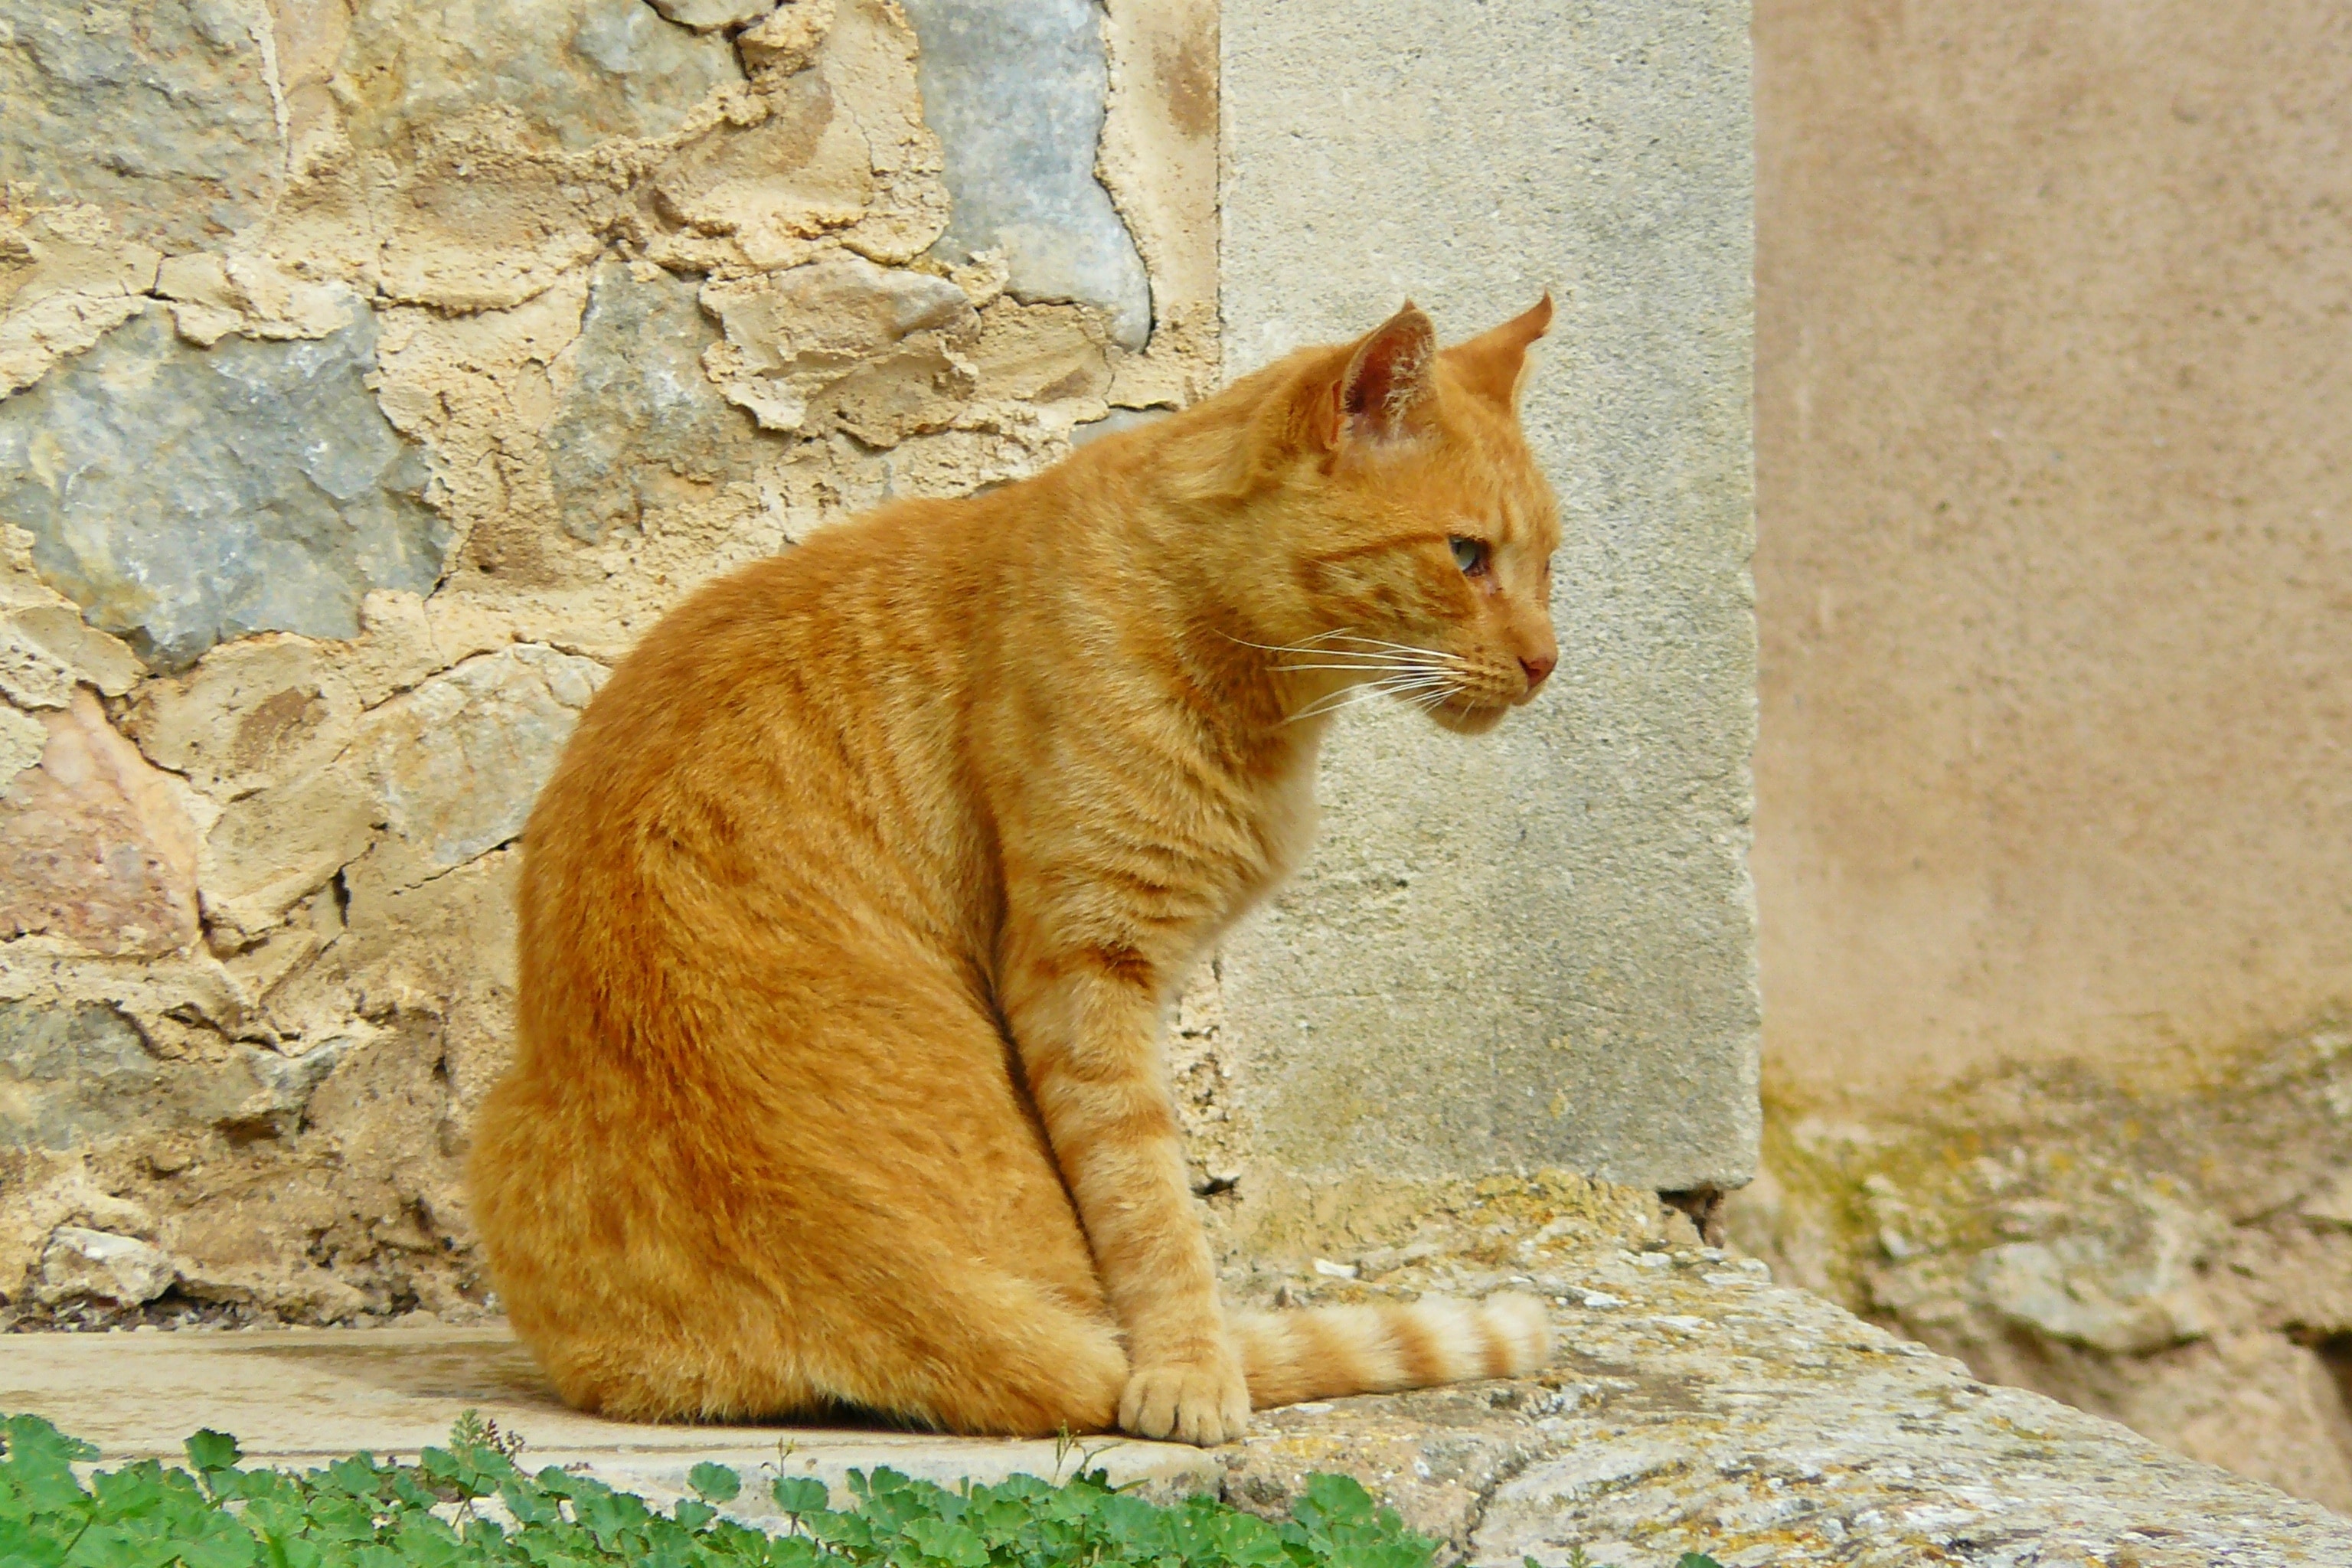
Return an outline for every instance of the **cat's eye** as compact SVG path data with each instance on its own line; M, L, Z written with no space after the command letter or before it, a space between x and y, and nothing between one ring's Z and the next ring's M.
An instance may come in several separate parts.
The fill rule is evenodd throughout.
M1465 575L1475 576L1483 574L1488 565L1489 546L1483 541L1465 536L1451 536L1448 541L1454 558Z

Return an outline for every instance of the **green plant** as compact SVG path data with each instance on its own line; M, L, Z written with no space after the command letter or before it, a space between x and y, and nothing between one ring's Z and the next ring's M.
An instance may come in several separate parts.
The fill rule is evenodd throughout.
M951 1490L883 1469L849 1476L852 1506L836 1510L822 1480L778 1477L768 1489L788 1522L780 1535L743 1527L718 1512L742 1493L743 1478L725 1467L703 1463L688 1472L694 1493L667 1511L583 1476L551 1468L529 1475L515 1463L521 1445L468 1413L446 1448L426 1448L414 1466L378 1461L362 1453L301 1475L242 1467L234 1438L205 1430L186 1440L188 1469L146 1460L81 1478L76 1467L99 1458L96 1448L29 1415L0 1421L0 1565L52 1568L586 1568L616 1562L674 1568L1427 1568L1434 1549L1345 1476L1313 1475L1286 1521L1271 1522L1203 1498L1161 1508L1111 1487L1098 1469L1057 1485L1030 1476Z
M1677 1568L1722 1568L1721 1564L1710 1556L1703 1553L1692 1552L1684 1554L1678 1561ZM1572 1546L1565 1568L1611 1568L1606 1564L1598 1564L1591 1562L1581 1546ZM1542 1568L1532 1556L1524 1556L1523 1562L1524 1568Z

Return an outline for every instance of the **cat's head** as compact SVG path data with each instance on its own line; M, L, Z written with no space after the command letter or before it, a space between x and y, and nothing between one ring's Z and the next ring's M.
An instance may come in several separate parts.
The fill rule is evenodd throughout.
M1548 294L1528 311L1480 335L1441 351L1428 316L1410 303L1356 343L1299 356L1281 396L1278 529L1286 574L1275 596L1283 645L1311 687L1331 686L1309 701L1334 704L1374 687L1422 707L1444 728L1473 734L1493 728L1511 708L1531 700L1559 658L1549 609L1550 558L1560 539L1554 499L1522 436L1517 411L1532 343L1548 330L1553 308Z

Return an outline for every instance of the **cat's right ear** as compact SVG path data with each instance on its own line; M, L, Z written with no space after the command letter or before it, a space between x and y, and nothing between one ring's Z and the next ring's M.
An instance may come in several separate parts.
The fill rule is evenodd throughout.
M1327 450L1337 455L1351 447L1372 449L1411 441L1434 426L1436 342L1430 319L1408 300L1400 310L1358 343L1340 376L1328 387L1317 426Z
M1442 358L1453 366L1466 386L1506 410L1515 410L1528 374L1528 348L1549 330L1555 310L1548 289L1535 306L1496 327L1444 351Z

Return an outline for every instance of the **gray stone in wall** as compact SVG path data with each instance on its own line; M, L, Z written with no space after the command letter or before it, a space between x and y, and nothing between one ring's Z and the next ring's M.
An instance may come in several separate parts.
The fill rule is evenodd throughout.
M249 17L268 13L226 0L143 0L136 5L94 6L79 0L13 0L0 15L0 181L37 202L93 202L106 208L122 231L169 250L187 249L249 223L276 183L283 158L276 113Z
M320 1080L340 1058L343 1042L329 1041L304 1058L286 1058L248 1046L222 1059L161 1059L149 1053L138 1027L127 1016L103 1003L18 1001L0 1003L0 1151L55 1151L148 1138L164 1132L273 1122L286 1131Z
M1225 950L1224 1002L1262 1126L1253 1157L1312 1179L1562 1165L1660 1190L1741 1184L1753 1173L1759 1132L1754 913L1747 867L1755 709L1749 410L1752 187L1747 5L1720 0L1582 0L1562 5L1352 5L1340 0L1227 0L1221 14L1224 130L1220 296L1227 370L1243 374L1298 345L1355 337L1413 297L1452 342L1525 309L1549 286L1560 307L1527 393L1524 425L1559 495L1565 539L1554 565L1560 667L1538 701L1480 741L1446 735L1395 704L1341 719L1323 760L1323 828L1310 868Z
M0 407L0 517L33 532L35 563L44 578L79 604L91 624L125 637L155 668L183 668L217 641L270 628L337 638L356 636L358 601L372 588L430 592L440 573L446 527L421 498L427 476L423 453L396 435L363 380L374 366L374 318L357 305L351 323L318 342L261 342L234 336L205 351L179 341L160 310L137 317Z
M517 115L542 140L575 151L611 138L660 137L675 130L711 88L744 79L732 47L722 36L698 36L668 21L642 0L360 0L340 65L349 133L362 148L394 145L481 109Z
M163 1078L162 1064L147 1053L138 1031L127 1018L104 1005L64 1005L16 1002L0 1005L0 1149L62 1149L99 1137L111 1137L143 1120L141 1108L152 1100Z
M959 262L980 249L1002 248L1008 262L1012 292L1024 300L1086 301L1109 312L1118 342L1140 349L1151 330L1148 277L1131 237L1094 172L1108 82L1097 6L1089 0L904 0L921 45L919 69L926 121L941 139L952 216L935 251Z
M720 335L698 305L698 284L666 274L640 279L625 262L606 261L595 269L579 340L572 351L573 378L562 395L547 438L552 480L567 531L592 543L614 524L635 522L663 473L719 482L743 475L756 458L782 444L758 435L752 416L730 404L703 372L700 356Z

